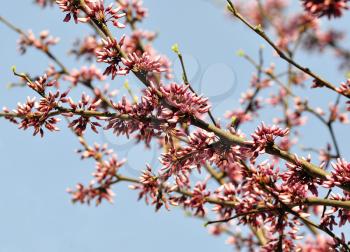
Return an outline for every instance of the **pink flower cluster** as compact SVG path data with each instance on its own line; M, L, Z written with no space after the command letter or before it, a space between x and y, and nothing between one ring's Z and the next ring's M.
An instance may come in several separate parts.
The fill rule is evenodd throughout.
M325 31L318 30L314 33L311 33L307 34L307 38L304 43L304 45L306 49L311 50L315 49L320 51L322 52L323 51L329 46L337 45L340 41L344 39L344 33L333 29L329 29L331 30Z
M106 39L108 40L103 40L104 46L96 52L98 62L104 62L110 65L106 69L103 74L108 75L112 75L112 79L114 79L116 75L127 75L130 71L137 72L143 75L146 75L153 72L158 73L168 71L167 68L163 68L164 63L164 59L161 58L161 56L154 57L146 52L142 53L142 55L139 55L135 52L129 54L124 58L121 57L120 51L123 45L125 40L125 36L123 36L118 44L116 40ZM124 66L121 65L122 62Z
M78 183L75 190L71 189L66 190L68 193L72 194L72 201L73 203L78 202L82 204L86 203L90 204L92 200L96 199L96 205L98 205L103 201L101 200L106 200L111 203L113 202L113 198L115 195L113 191L112 191L110 187L96 187L95 188L93 184L91 184L86 187L82 184Z
M38 93L42 95L45 95L45 91L47 87L51 87L55 85L56 81L57 80L53 80L49 81L47 75L45 75L38 78L38 79L33 82L27 82L28 87L29 87Z
M122 46L122 50L128 55L136 54L139 58L146 53L147 57L152 61L156 61L160 64L160 68L164 74L165 79L171 79L173 78L172 74L171 63L169 59L164 55L160 55L153 47L152 42L156 37L157 34L154 32L146 31L138 29L135 29L130 36L125 36L124 42ZM156 79L152 79L150 75L149 77L150 81L157 82ZM140 45L143 45L143 50L140 49Z
M345 95L350 95L350 80L349 78L346 82L342 82L340 87L338 89L337 87L337 92L338 92Z
M327 187L331 187L335 185L339 186L343 186L350 185L350 163L349 163L343 159L338 159L336 163L332 163L332 165L334 169L335 170L331 171L331 175L328 177L328 181L324 181L326 182L324 183Z
M59 103L63 103L67 102L67 97L69 90L61 94L60 91L52 92L46 92L47 87L50 87L54 85L55 81L48 81L47 76L45 75L32 82L28 82L27 85L35 91L42 96L39 102L35 102L36 98L34 97L32 98L28 97L25 104L18 103L17 109L14 109L12 112L16 114L21 120L20 122L13 118L5 117L15 124L19 124L19 128L25 130L33 126L34 130L33 136L39 133L43 138L44 132L43 127L50 131L58 131L59 129L56 125L60 120L59 118L55 117L55 113L57 110ZM5 113L9 114L10 112L6 107L4 110Z
M124 40L123 36L119 42L116 41L118 40L108 38L107 40L102 40L104 45L101 49L96 52L97 60L97 62L103 62L109 64L109 65L105 70L103 74L106 75L112 75L112 79L114 79L117 74L121 71L123 71L120 65L118 64L120 64L122 60L119 48L123 45Z
M276 126L275 125L270 127L265 125L266 124L263 124L257 128L255 132L251 135L253 139L254 152L253 153L253 159L257 157L260 153L264 151L266 147L271 147L274 143L275 139L278 137L284 137L288 135L289 133L289 129L283 129Z
M193 195L191 198L184 202L185 206L187 205L191 207L192 209L196 209L194 215L199 216L205 216L206 212L205 208L204 207L206 201L206 197L210 196L210 192L206 190L206 184L201 182L197 182L197 183L194 187L193 191Z
M91 158L96 160L96 171L92 174L94 178L87 187L79 183L77 185L75 190L69 188L68 191L72 196L72 202L86 203L90 204L91 201L95 200L98 206L104 199L110 202L114 202L113 201L114 194L111 189L111 185L115 183L118 179L117 175L121 166L126 162L123 160L119 161L116 155L113 154L113 151L107 148L107 145L100 145L96 144L92 147L86 146L84 150L77 150L81 155L82 159ZM109 158L105 161L104 157Z
M118 104L113 103L114 109L122 115L128 115L129 120L124 120L118 116L114 118L108 119L109 123L106 129L110 129L113 128L115 133L128 135L137 130L143 131L148 128L148 133L153 132L152 135L157 135L156 131L159 130L164 131L171 130L178 122L189 122L192 116L202 115L208 112L209 106L206 98L201 97L194 94L185 86L174 83L168 86L162 86L158 91L158 87L152 86L147 88L141 102L137 104L133 104L124 97ZM161 96L166 102L161 101L160 94Z
M125 66L126 67L118 72L121 75L125 75L129 73L131 71L137 72L141 72L142 74L146 74L152 72L162 72L166 70L162 68L162 67L159 61L160 61L160 56L154 59L147 53L146 52L139 56L135 53L130 54L124 59L123 57L122 61Z
M208 98L203 97L195 94L189 90L189 86L176 84L177 83L172 83L167 86L161 86L160 91L162 95L167 101L169 105L177 109L177 111L175 112L166 111L166 108L162 111L165 118L170 122L176 122L187 116L191 115L199 117L204 114L205 114L209 111L210 107L208 102ZM151 86L150 93L155 92L155 88Z
M73 111L63 114L67 117L72 117L74 116L74 112L84 111L86 110L91 112L92 111L96 111L99 107L100 106L102 101L98 98L92 98L84 93L83 93L79 102L75 103L70 97L68 100L69 105ZM67 126L71 128L72 128L77 135L82 136L85 131L87 127L87 125L90 125L90 128L96 133L98 133L97 128L102 126L99 122L92 122L90 117L88 116L82 115L75 119ZM97 115L96 119L100 119Z
M35 98L28 97L26 103L22 104L18 103L17 109L12 111L22 118L20 122L17 122L17 120L11 120L14 124L19 124L18 128L25 130L33 126L34 130L33 136L39 133L42 137L44 134L43 126L50 131L57 131L59 130L56 124L61 120L54 117L50 118L48 114L52 109L52 106L56 104L52 101L55 97L50 94L50 98L46 100L47 99L42 100L39 105L35 102ZM6 113L10 113L10 111L5 108L4 111Z
M89 67L84 66L80 69L82 70L73 69L70 74L70 75L65 76L65 79L71 82L75 86L80 82L84 83L86 85L91 85L91 84L94 80L101 81L105 80L106 77L101 73L99 69L98 69L93 65Z
M304 6L306 10L314 15L319 16L326 16L329 18L334 17L338 17L342 15L342 11L349 8L347 4L348 0L302 0Z
M49 5L52 6L55 1L56 0L35 0L35 3L44 8L45 7Z
M145 171L143 171L141 177L139 178L140 184L130 186L130 189L137 190L139 191L139 200L143 198L145 198L145 200L146 204L150 204L155 205L156 210L158 210L164 205L169 210L169 206L167 200L164 195L160 194L161 183L158 177L152 173L152 169L148 164L147 167Z
M119 22L119 19L125 16L125 13L121 13L122 7L120 6L116 8L113 8L113 4L111 4L107 7L105 9L104 4L104 0L87 0L85 1L86 5L86 13L88 16L85 21L87 22L88 21L92 18L104 23L111 22L113 23L113 25L119 28L125 28L124 24Z
M122 7L118 7L114 8L112 3L107 7L104 6L104 0L88 0L84 1L84 6L81 6L80 0L56 0L56 2L60 8L64 12L68 12L64 18L64 22L69 22L72 16L75 22L75 23L82 22L87 22L91 19L97 20L99 22L106 23L110 21L115 26L119 28L124 28L125 26L124 24L119 22L119 19L125 16L125 13L121 13ZM84 10L86 17L79 17L80 10Z
M331 217L332 219L333 214L337 213L337 217L339 218L339 227L340 227L347 224L348 221L350 224L350 210L348 209L341 208L337 207L333 207L328 211L326 213L326 217L325 215L324 220L326 220ZM349 201L350 199L350 195L348 192L344 192L344 196L343 196L339 194L334 194L329 197L333 200L342 201ZM345 236L343 233L343 235L345 241ZM325 221L325 225L327 222L328 221ZM330 228L332 229L331 225Z
M37 48L38 49L43 51L47 51L50 45L51 46L56 44L59 42L59 38L54 37L49 35L49 32L45 30L40 33L39 38L36 38L33 32L29 30L28 34L22 34L19 39L18 42L18 48L21 54L24 54L27 50L27 48L32 46Z
M142 21L146 16L147 18L148 11L143 5L143 1L139 0L117 0L120 5L125 13L130 16L131 16L131 21L133 22L134 20L138 21Z
M315 178L311 176L311 175L304 171L300 163L300 159L296 156L297 164L291 163L286 163L287 171L280 175L283 181L282 187L284 185L286 189L290 191L291 194L295 197L303 198L307 197L309 192L318 197L318 192L317 187L323 182L319 178ZM311 157L309 157L305 160L310 163L311 161Z
M69 52L77 56L77 58L85 57L87 60L91 61L95 58L96 54L96 52L102 48L103 44L98 41L97 40L96 36L87 36L82 40L77 40L74 44L74 48Z
M77 21L81 19L78 17L80 5L79 0L56 0L56 2L61 10L64 12L68 12L67 13L64 19L64 22L69 22L72 16L76 24L77 23L79 22ZM82 21L85 20L84 18Z

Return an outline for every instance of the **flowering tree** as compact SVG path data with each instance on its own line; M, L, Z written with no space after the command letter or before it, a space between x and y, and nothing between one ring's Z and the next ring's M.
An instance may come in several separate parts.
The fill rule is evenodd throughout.
M152 46L157 34L139 29L138 25L149 13L140 0L116 0L109 5L102 0L35 0L36 4L45 7L57 5L63 13L63 21L90 26L94 33L75 44L71 52L88 63L96 61L105 71L101 71L93 65L84 67L79 70L69 70L51 48L60 41L44 31L37 36L31 32L25 32L0 16L0 21L19 34L18 48L22 55L31 47L36 48L53 61L46 72L37 76L12 70L20 85L31 89L38 99L29 97L14 109L4 108L0 116L24 130L32 129L35 135L58 131L65 123L58 123L63 119L81 143L81 148L78 152L83 159L92 159L96 161L96 171L92 174L93 180L86 185L80 184L69 190L74 202L99 205L103 200L113 202L113 185L125 182L157 210L163 208L180 207L203 220L213 235L227 234L228 242L238 250L261 251L350 251L350 238L346 230L350 221L350 164L342 156L334 127L335 123L348 123L347 113L350 109L350 80L337 84L331 83L295 59L296 51L324 53L330 50L335 53L341 69L348 69L350 65L350 52L340 45L345 34L333 28L324 29L320 20L339 18L348 9L347 0L300 0L303 10L292 15L286 0L275 0L227 1L226 13L249 29L271 46L275 55L279 57L278 64L287 62L287 72L278 65L265 66L262 48L257 60L240 50L239 55L256 69L247 92L242 94L241 108L229 110L225 115L226 120L220 122L212 112L210 101L197 93L191 85L179 46L175 44L172 49L181 64L183 75L182 83L174 82L170 62L167 57L158 53ZM84 136L89 132L111 131L117 136L125 136L136 139L138 143L150 149L152 142L157 142L164 152L159 158L161 166L158 170L146 164L139 178L127 177L123 171L125 160L121 160L104 144L89 145ZM296 134L302 127L307 127L306 116L315 117L329 134L330 140L326 147L312 146L306 151L318 154L320 161L311 160L311 156L300 157ZM135 75L141 84L139 91L134 91L126 84L131 98L117 96L109 87L98 88L109 77L117 87L122 76ZM327 111L311 106L311 102L318 106L317 101L309 101L298 91L302 88L315 88L337 95ZM258 116L264 105L283 112L270 126L258 121ZM79 85L91 94L82 93L80 100L74 100L69 93ZM131 33L118 37L113 36L112 29L122 29L129 26ZM256 124L256 131L243 133L240 129L249 121ZM200 172L206 174L207 179L196 181L192 175ZM271 93L268 97L260 96L266 89ZM208 181L215 181L216 186L209 186ZM242 226L241 232L234 228L238 225Z

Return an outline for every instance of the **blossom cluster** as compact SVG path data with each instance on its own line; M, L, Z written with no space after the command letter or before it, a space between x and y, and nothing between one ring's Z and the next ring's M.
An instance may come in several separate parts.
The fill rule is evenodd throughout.
M59 38L55 37L49 35L49 31L45 30L40 33L39 38L36 38L33 32L29 30L28 34L22 34L19 39L18 42L18 48L21 54L24 54L27 50L27 48L32 46L40 50L47 51L49 47L58 43L59 42Z
M79 20L79 22L87 22L92 19L103 23L112 22L113 25L119 28L123 28L126 26L122 23L118 21L127 14L122 12L123 7L121 6L115 7L111 4L105 8L104 4L104 0L88 0L84 1L84 5L81 5L80 1L74 0L56 0L56 2L60 8L64 12L68 12L64 18L64 22L69 22L72 16L76 24ZM79 17L79 13L81 13L83 9L86 16L84 17Z
M253 140L254 150L254 157L258 156L260 152L264 151L266 147L270 146L271 147L274 143L275 139L278 137L284 137L288 135L289 133L289 129L284 129L274 126L270 127L265 125L265 124L260 125L252 135Z
M122 9L126 14L128 17L129 15L129 22L140 21L147 17L148 13L148 10L143 6L143 2L140 0L118 0L118 2Z
M52 6L55 1L56 0L35 0L35 3L42 7L51 6Z
M18 103L17 108L12 111L16 116L21 119L20 122L13 118L8 116L11 113L9 109L5 108L3 110L7 119L14 123L19 125L19 128L25 130L33 126L34 130L33 136L39 133L42 137L44 133L43 127L51 131L57 131L60 129L55 125L61 120L55 116L56 111L59 105L59 103L63 103L67 102L67 97L69 90L63 93L59 91L53 92L49 91L48 94L46 91L47 87L52 87L56 81L49 81L46 75L44 75L33 82L31 81L27 82L27 86L35 91L43 97L37 103L35 97L31 98L29 96L24 104Z
M139 56L135 53L128 55L127 58L121 60L125 66L125 68L118 73L122 75L124 74L128 74L131 70L137 72L145 73L154 72L159 72L166 71L161 68L161 65L159 61L160 60L160 56L154 59L152 59L150 55L149 56L146 52Z
M348 5L347 4L348 0L334 0L330 1L326 0L302 0L304 6L306 10L315 15L320 16L328 16L328 18L334 17L338 17L342 15L343 10L348 9Z
M56 2L61 10L64 12L68 12L67 13L64 19L64 22L69 22L72 16L76 24L77 23L79 19L78 17L79 11L80 6L79 1L73 0L56 0ZM84 18L83 20L85 20Z
M94 178L87 187L80 183L77 184L75 190L69 188L68 191L72 196L72 201L75 202L86 203L90 204L91 201L95 200L97 206L104 200L111 202L113 202L114 193L110 187L117 181L118 177L117 177L119 170L125 162L125 160L118 160L117 156L113 152L107 145L101 145L95 143L93 147L87 146L83 140L82 144L86 147L85 148L77 151L81 156L82 159L93 158L96 162L96 171L92 174Z
M101 73L102 72L93 65L89 67L83 66L80 70L74 69L71 71L70 75L66 76L65 75L65 79L71 82L75 87L79 82L83 82L87 85L91 84L94 80L101 81L105 80L107 78Z
M85 22L89 21L92 18L100 22L106 23L109 21L113 23L113 25L119 28L125 28L125 26L123 23L119 22L119 19L125 16L125 15L126 14L121 12L122 8L121 6L114 8L112 3L108 7L104 7L104 0L86 0L85 2L86 6L85 13L87 14L87 18L83 21Z
M206 98L200 97L188 90L188 86L173 83L168 86L163 86L158 90L156 86L153 85L149 87L144 91L144 95L139 103L132 103L125 97L118 103L112 103L113 108L120 114L116 116L108 119L108 126L104 129L113 129L114 133L128 136L132 133L136 131L140 132L146 143L156 136L162 131L166 134L173 134L176 136L182 136L180 131L173 130L177 123L185 123L190 121L192 116L202 115L208 112L209 105ZM126 120L119 115L128 115L126 116L130 119Z
M83 93L79 102L74 102L70 97L68 100L69 105L72 109L72 111L64 114L66 115L64 116L70 117L74 116L74 112L77 111L96 111L101 104L102 100L98 98L93 98ZM88 125L89 125L92 130L97 133L98 133L97 128L103 126L97 121L91 121L91 119L89 116L81 115L76 119L72 120L68 126L68 127L72 128L77 135L82 135L85 131ZM96 117L96 119L101 119L98 117Z
M117 74L123 71L120 65L122 59L120 51L120 46L122 46L124 41L124 37L123 36L119 42L118 43L116 39L113 39L107 38L107 40L102 40L103 42L103 47L99 50L96 52L97 58L97 62L103 62L109 64L109 65L102 74L107 75L111 75L113 80Z
M101 43L97 40L96 36L90 35L85 37L81 40L82 39L78 39L74 44L74 48L69 52L77 56L78 59L83 57L87 59L88 61L92 61L95 57L97 51L103 46L103 45L102 41Z

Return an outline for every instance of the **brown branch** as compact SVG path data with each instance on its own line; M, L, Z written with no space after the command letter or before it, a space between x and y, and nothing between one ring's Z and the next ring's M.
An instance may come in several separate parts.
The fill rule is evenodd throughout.
M184 61L182 54L179 50L175 44L176 48L173 49L173 50L177 55L179 59L181 66L183 74L183 80L184 82L194 94L198 96L198 95L191 85L188 79L187 73ZM208 114L211 120L214 125L218 126L214 117L210 109L208 110Z
M312 71L308 68L301 65L295 61L293 60L282 51L268 36L263 30L261 26L256 26L252 25L249 21L242 16L235 7L231 0L227 0L228 4L228 8L231 13L248 27L266 41L276 52L279 56L281 58L292 65L308 75L314 78L318 84L319 84L326 87L331 90L332 90L338 93L335 86ZM350 98L350 94L347 95L343 94L342 95L348 98Z
M261 81L263 70L264 61L263 60L263 49L261 46L259 49L259 64L256 65L257 73L257 82L256 80L257 86L247 106L244 111L244 114L248 114L250 112L254 112L254 103L256 98L260 92L262 88L260 83ZM237 130L238 129L241 123L241 121L237 121L234 126Z

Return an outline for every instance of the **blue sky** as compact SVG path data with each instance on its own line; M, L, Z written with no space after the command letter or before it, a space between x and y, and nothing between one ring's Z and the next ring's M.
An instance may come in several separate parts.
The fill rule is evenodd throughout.
M144 251L160 252L165 250L169 252L181 251L233 251L225 242L226 237L217 238L210 236L200 221L186 217L181 210L174 209L170 212L163 210L157 213L142 202L137 202L137 193L129 190L125 183L115 186L116 199L114 205L104 204L98 208L71 204L69 195L65 191L67 187L72 187L78 182L88 182L94 167L93 162L80 160L74 152L80 145L67 128L55 134L48 134L42 139L32 136L31 131L21 131L6 121L0 120L0 153L1 158L0 209L0 252L42 252L46 251L59 252L121 251L125 252ZM239 23L233 22L223 15L223 9L209 0L181 0L175 1L165 0L159 1L143 0L150 11L149 18L141 25L146 29L158 31L160 35L154 47L174 60L176 76L180 77L179 66L170 48L175 43L179 43L185 58L190 78L198 91L212 98L215 116L221 117L226 110L237 106L240 93L246 89L253 71L252 67L234 53L240 48L256 57L258 48L263 42ZM3 2L0 14L19 26L24 30L31 29L36 33L48 28L52 34L61 38L61 43L52 49L61 58L69 68L77 67L77 63L66 54L75 38L89 32L89 28L83 25L76 25L72 22L66 24L62 22L64 16L56 7L43 11L29 0L16 0ZM20 57L16 49L17 34L0 24L1 43L0 50L0 106L15 107L18 101L23 102L27 95L34 95L29 89L7 89L6 85L15 80L11 72L11 66L16 64L18 71L26 71L34 74L43 72L50 61L45 56L33 49L29 50L26 55ZM143 146L131 147L133 142L105 133L98 136L89 136L89 141L106 142L117 151L119 156L128 158L129 164L125 169L128 174L138 176L139 171L144 169L146 162L157 164L157 152L145 152ZM337 70L336 65L317 55L311 57L300 54L296 57L336 84L344 79L344 74ZM329 138L328 134L321 126L311 127L316 122L311 118L309 130L303 131L301 139L305 143L315 143L323 146ZM326 108L334 96L322 90L303 91L303 97L313 98L316 105ZM336 128L339 133L340 144L345 157L350 157L348 151L350 138L347 126L340 126ZM341 21L336 21L336 25L344 28L350 20L348 15ZM269 123L272 117L269 112L263 112L262 119ZM272 59L272 51L266 45L265 54L268 59ZM256 124L249 124L245 129L248 133L255 128ZM122 81L111 84L122 90ZM139 84L131 78L132 85L137 88ZM121 35L121 30L114 30L117 36ZM274 62L281 63L275 57Z

